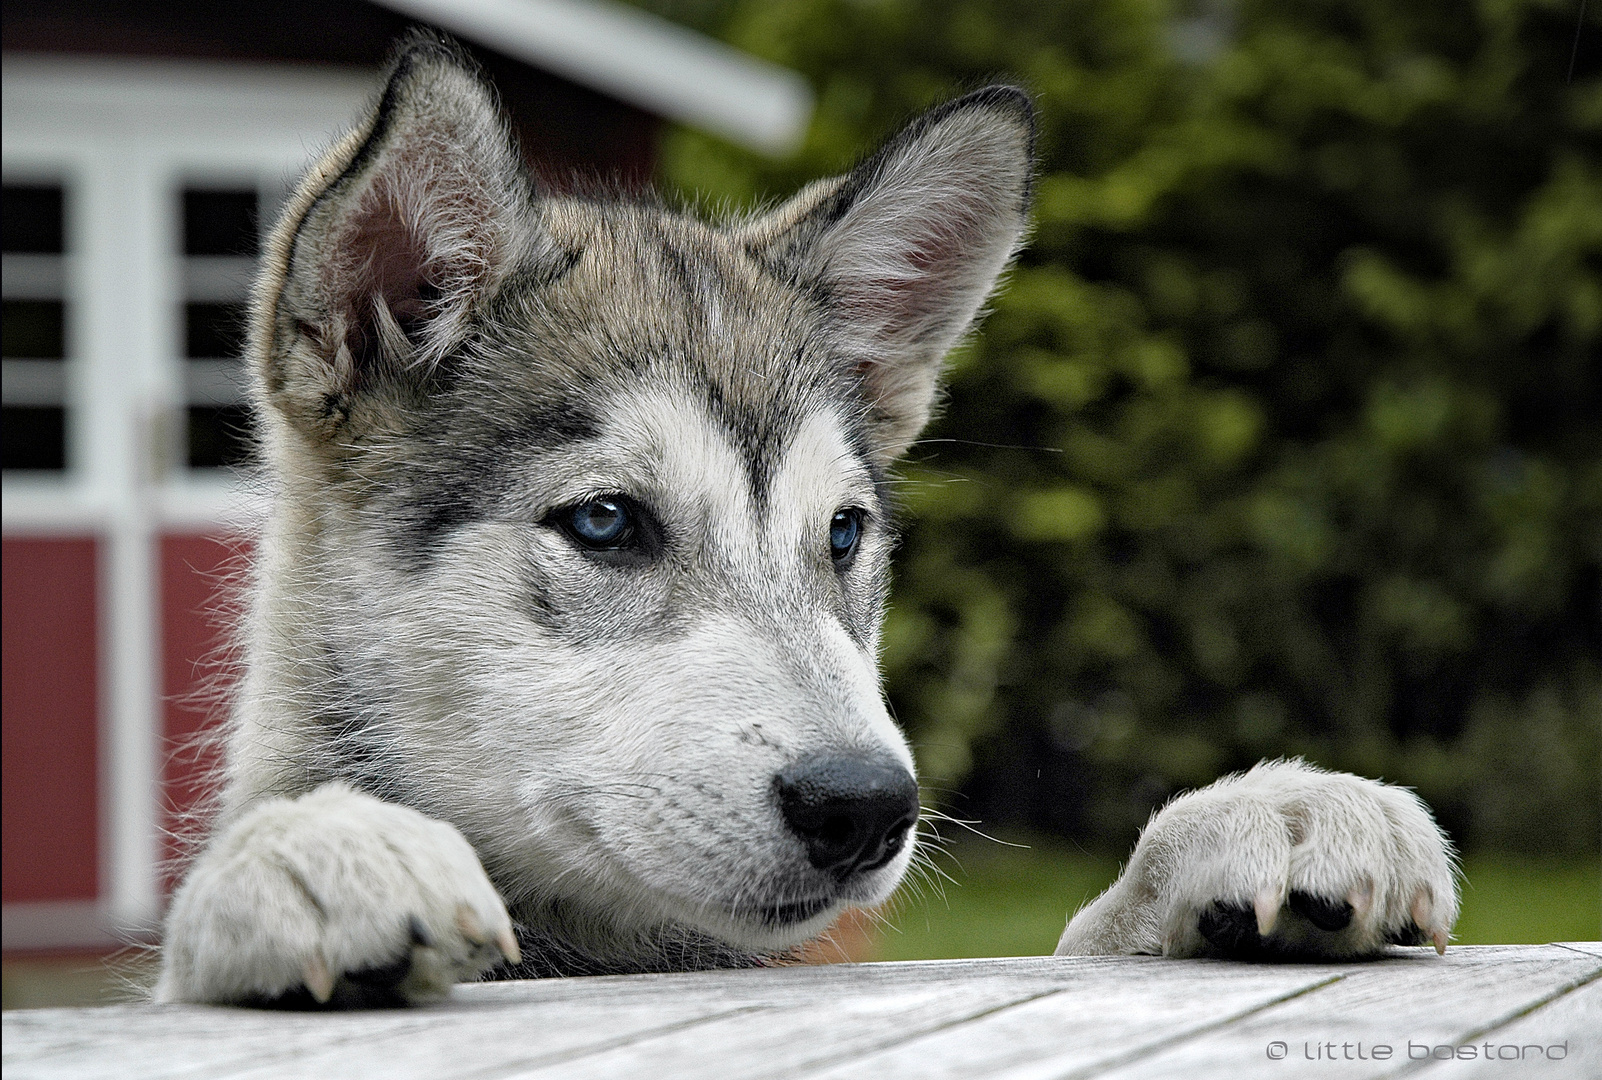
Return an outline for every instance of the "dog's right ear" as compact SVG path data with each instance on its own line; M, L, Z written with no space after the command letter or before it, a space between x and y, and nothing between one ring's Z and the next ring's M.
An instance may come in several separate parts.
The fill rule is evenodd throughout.
M410 38L393 60L384 90L367 118L311 169L291 199L271 239L252 319L252 351L263 401L313 444L344 445L368 429L380 428L429 384L439 363L460 344L470 312L507 270L537 253L523 249L539 243L532 189L494 98L459 47L421 32Z
M943 359L974 321L1001 274L1019 250L1028 226L1035 128L1034 109L1029 94L1015 87L993 85L938 107L915 119L848 175L814 183L780 206L741 225L735 234L753 256L823 301L836 330L835 356L857 379L870 410L878 458L887 465L909 447L932 414Z

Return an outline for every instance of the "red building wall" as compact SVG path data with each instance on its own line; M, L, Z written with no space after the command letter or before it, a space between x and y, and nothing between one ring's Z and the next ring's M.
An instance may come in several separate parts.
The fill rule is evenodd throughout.
M3 896L6 903L54 900L93 900L99 893L99 841L97 543L93 538L6 538L0 551L3 579L3 692L0 710L3 817Z
M100 805L98 542L90 537L6 537L3 542L3 882L5 903L95 900L100 894L101 820L116 809ZM219 748L207 737L222 719L235 670L229 648L238 590L252 548L246 539L224 534L165 535L160 541L161 723L162 826L169 834L162 853L169 863L182 851L174 837L193 830L215 776ZM164 892L175 884L171 870L163 876Z

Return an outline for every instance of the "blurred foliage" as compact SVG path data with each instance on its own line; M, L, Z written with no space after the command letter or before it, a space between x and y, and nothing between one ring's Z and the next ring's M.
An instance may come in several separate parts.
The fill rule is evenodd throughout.
M663 144L665 185L739 208L842 168L916 110L998 77L1030 87L1041 109L1035 238L979 337L952 359L949 406L905 467L908 522L883 656L892 699L934 784L960 785L978 760L1024 759L986 803L1101 845L1123 846L1161 798L1267 755L1291 755L1416 786L1466 847L1592 851L1598 842L1602 682L1602 81L1596 64L1602 9L1592 4L1571 79L1577 7L1554 0L1249 0L1181 9L1159 0L657 0L646 5L809 75L820 104L804 149L779 164L680 129Z

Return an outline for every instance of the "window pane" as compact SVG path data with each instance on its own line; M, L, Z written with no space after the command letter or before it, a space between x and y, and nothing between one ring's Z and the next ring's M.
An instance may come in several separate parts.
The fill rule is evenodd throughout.
M253 190L215 191L190 189L183 192L184 230L184 254L191 256L255 256L257 252L257 193Z
M3 220L3 248L4 252L58 254L64 251L63 210L63 190L56 186L5 185L0 195L0 216Z
M65 465L64 411L61 407L5 406L0 411L0 427L3 431L3 463L3 470L40 470L61 471Z
M188 303L185 309L186 353L187 357L216 359L242 356L243 338L247 315L245 305L238 303Z
M191 406L188 410L188 465L192 468L212 468L244 465L250 460L253 444L253 429L249 407L242 405L227 406Z
M0 354L7 358L40 359L59 359L65 357L64 338L64 306L61 300L14 300L6 299L0 312Z

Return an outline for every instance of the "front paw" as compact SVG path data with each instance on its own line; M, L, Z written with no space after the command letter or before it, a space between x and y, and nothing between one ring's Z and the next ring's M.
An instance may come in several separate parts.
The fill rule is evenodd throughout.
M451 985L505 959L519 959L506 908L467 841L450 825L335 783L293 800L271 800L252 809L215 838L190 871L169 912L156 1000L345 1007L411 1003L443 997Z
M1409 791L1346 774L1328 773L1297 762L1274 762L1174 800L1147 825L1121 881L1070 923L1058 952L1158 952L1170 956L1345 958L1374 954L1389 944L1433 944L1443 952L1459 909L1449 844L1422 802Z

